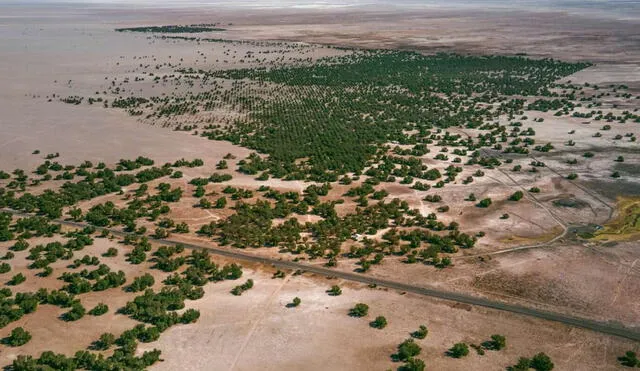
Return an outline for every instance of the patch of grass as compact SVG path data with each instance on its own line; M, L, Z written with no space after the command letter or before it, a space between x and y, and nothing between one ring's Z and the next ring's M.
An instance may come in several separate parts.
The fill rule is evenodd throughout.
M602 240L629 240L640 236L640 198L633 198L619 197L617 201L616 210L617 208L616 217L604 225L603 229L595 233L595 239Z
M545 233L539 235L527 236L514 235L507 237L503 238L498 241L501 243L507 243L511 245L526 245L539 243L543 243L551 240L561 233L562 233L562 229L560 226L556 226Z

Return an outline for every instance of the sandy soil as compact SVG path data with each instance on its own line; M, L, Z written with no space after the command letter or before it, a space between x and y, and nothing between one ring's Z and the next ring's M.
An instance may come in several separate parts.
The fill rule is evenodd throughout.
M473 370L502 369L515 363L520 356L543 351L551 356L560 371L584 367L599 370L615 369L615 355L632 344L578 330L520 318L506 314L431 300L353 285L345 285L341 296L331 297L324 292L337 281L320 278L312 279L300 276L274 280L259 271L249 274L255 281L255 287L239 297L229 297L228 291L234 283L227 282L208 288L205 297L194 304L205 313L197 324L172 328L158 342L142 349L155 347L173 354L155 368L159 370L187 369L194 370L209 368L238 370L327 369L343 370L396 368L400 365L391 361L390 357L402 341L421 324L427 325L430 331L426 340L416 340L422 348L420 358L425 360L429 368L444 370L468 369ZM479 344L495 333L505 334L509 343L508 348L500 352L489 352L484 356L476 355L473 350L467 358L456 360L445 356L444 352L453 344L462 341ZM359 301L370 305L369 316L359 319L352 318L347 315L350 308ZM383 330L372 329L367 323L378 315L384 315L390 324ZM301 298L302 304L297 308L286 308L287 304L296 296Z
M0 16L0 80L4 84L0 94L0 169L32 168L42 163L46 153L60 152L60 163L77 164L85 160L113 163L122 158L151 157L159 164L180 159L203 158L205 167L183 170L185 178L170 181L186 188L182 202L172 207L171 217L193 227L227 215L230 211L194 209L193 186L185 184L194 177L210 175L223 155L232 152L238 159L229 161L230 185L254 189L262 184L300 192L307 184L274 180L261 182L233 171L238 160L251 152L226 142L213 141L145 123L125 113L95 106L76 106L47 101L74 94L88 95L117 86L133 93L125 78L146 77L140 64L158 67L159 74L172 70L181 56L180 66L231 68L249 49L245 46L228 47L211 44L161 40L113 32L113 28L142 24L193 23L219 21L231 24L225 38L261 40L286 40L365 47L403 48L431 53L441 51L487 54L526 54L531 56L594 61L596 65L567 78L578 83L627 84L635 94L640 90L638 22L591 18L568 14L474 11L436 9L414 13L280 10L259 12L180 10L170 12L147 10L35 8L26 12L12 8ZM513 157L513 163L503 171L487 170L471 184L450 184L440 191L419 192L395 185L388 191L427 214L446 203L451 209L437 217L446 222L457 220L464 232L487 232L474 249L456 254L452 268L442 270L389 257L368 274L419 284L431 285L599 319L611 319L632 326L640 321L637 242L608 245L585 244L570 233L551 247L494 255L499 250L550 241L574 225L602 224L615 213L614 203L616 195L638 193L640 153L637 143L613 139L616 134L639 133L636 123L616 124L600 138L593 137L605 123L527 111L526 116L545 118L544 122L526 121L525 126L535 128L537 143L553 143L554 152ZM558 370L616 369L616 357L637 344L572 328L508 314L345 284L343 296L330 297L324 292L333 282L320 277L289 277L284 280L271 279L269 268L253 267L241 279L254 278L257 286L238 298L228 293L238 282L209 284L204 299L188 304L202 311L198 324L172 327L157 343L141 345L141 349L161 348L164 360L155 369L316 369L382 369L399 367L389 359L396 346L423 322L431 329L420 356L432 370L501 369L516 362L518 358L543 351L552 356ZM82 302L89 309L109 294L111 311L99 322L88 316L72 324L55 318L65 311L48 305L0 331L2 338L15 326L23 326L33 334L33 340L19 349L1 348L0 359L5 364L19 354L38 354L43 348L70 354L89 345L104 331L119 333L136 323L111 312L134 296L119 289L83 295ZM506 334L509 344L507 350L453 360L443 354L455 342L481 343L494 333ZM12 273L23 272L29 277L19 290L62 287L62 282L56 279L67 263L57 262L51 279L35 278L22 252L15 255ZM134 87L142 94L171 94L176 85L147 81ZM112 269L123 269L130 279L149 269L125 263L122 252L118 258L108 258ZM320 45L287 56L317 58L339 52ZM637 103L608 97L602 100L604 107L615 112L637 107ZM346 313L357 302L369 303L372 313L365 319L349 318ZM542 190L516 203L505 200L514 192L536 186ZM479 198L492 197L494 206L481 210L465 199L472 192ZM391 325L378 332L367 325L378 314L385 315ZM435 147L422 160L431 167L443 169L451 162L434 160ZM87 250L98 255L116 242L98 240ZM84 209L109 199L123 205L121 197L112 195L81 204ZM436 204L420 201L426 194L441 193L444 201ZM532 159L547 164L536 173L527 172ZM223 122L230 116L224 109L206 118ZM579 208L557 206L557 200L578 200ZM355 270L355 262L342 258L338 269ZM301 308L285 308L295 295L302 299ZM254 253L283 258L273 249L259 249ZM328 198L338 198L349 187L336 187ZM459 180L471 175L478 167L466 167ZM342 213L355 208L351 201L339 206ZM507 170L515 164L523 165L521 173ZM581 156L587 150L596 153L589 161ZM571 171L580 175L576 181L565 179ZM64 332L66 342L49 341ZM620 171L621 179L612 180L611 171ZM565 164L570 157L579 159L578 165ZM612 161L623 152L625 164ZM207 192L220 191L219 186L208 185ZM191 235L185 240L204 241ZM576 146L564 146L572 138Z

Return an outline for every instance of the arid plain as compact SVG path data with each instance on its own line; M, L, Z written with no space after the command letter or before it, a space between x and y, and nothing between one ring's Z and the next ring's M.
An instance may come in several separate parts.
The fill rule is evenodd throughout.
M640 133L640 22L572 13L433 8L407 11L398 9L314 10L199 8L154 9L150 7L60 5L56 6L6 6L0 18L0 134L0 169L12 176L0 181L3 190L40 195L82 178L50 167L52 162L79 167L85 160L128 175L151 167L148 162L118 170L121 159L149 158L156 165L201 159L203 165L174 165L173 174L121 186L121 191L86 197L63 207L62 219L111 229L68 261L54 259L46 276L32 267L40 252L15 248L17 237L0 243L1 254L12 252L4 282L20 272L27 281L10 287L14 293L42 289L72 292L62 273L94 269L70 263L86 254L127 276L126 285L75 295L88 310L104 301L110 310L100 318L88 314L75 321L62 320L67 309L47 303L0 328L0 339L20 325L33 337L23 346L0 345L0 362L7 366L24 354L38 358L45 349L71 357L87 348L108 358L118 345L97 350L95 342L104 332L118 336L142 322L134 314L117 311L142 293L128 287L136 277L151 274L155 292L172 285L162 281L197 266L190 257L174 271L158 269L158 247L168 241L222 249L278 261L288 261L453 293L595 321L628 331L631 336L617 336L515 313L425 296L328 275L292 270L210 254L218 265L238 263L244 268L241 280L208 279L202 297L185 303L200 312L197 322L169 326L156 341L140 341L132 355L159 348L161 360L149 369L232 370L363 370L420 367L396 355L399 345L423 324L429 329L427 338L414 337L422 351L414 356L433 370L502 370L543 351L559 370L614 370L622 367L618 357L639 349L640 278L640 147L635 139ZM459 125L398 131L428 143L428 151L416 154L420 145L400 136L379 143L361 171L346 171L337 181L274 175L280 168L264 166L253 172L271 154L251 147L253 137L272 133L224 131L251 121L255 105L310 97L326 88L267 74L259 70L299 68L342 62L355 55L365 59L388 55L378 50L430 56L443 52L479 58L497 55L538 60L550 57L566 63L590 63L547 84L550 95L513 93L505 100L482 100L479 92L466 97L496 115L477 125ZM250 214L245 229L256 228L272 237L273 230L295 218L303 231L292 241L274 243L230 230L240 201L252 205L281 196L266 197L271 189L292 202L315 192L318 202L307 211L269 217L268 228ZM418 158L423 169L438 170L442 177L427 181L403 175L374 182L385 156L391 157L401 175L399 158ZM87 216L107 203L125 211L134 202L148 203L149 214L135 220L135 239L122 243L129 227L114 212L103 225ZM474 239L473 247L431 252L425 240L411 240L407 234L419 228L440 236L459 231ZM225 30L197 33L115 32L120 27L207 24ZM362 212L365 228L353 227L347 238L319 239L332 217L343 222ZM375 221L375 205L397 199L407 205L398 216ZM147 260L132 265L130 254L146 231L152 241ZM508 140L475 147L479 155L457 150L487 134ZM74 238L55 233L26 239L30 247ZM480 345L496 333L505 336L508 345L499 351ZM456 343L478 344L459 358L449 351ZM8 201L5 206L22 216L40 212ZM162 183L183 192L176 201L166 201ZM357 302L369 305L364 319L348 314ZM415 219L430 219L432 214L442 226L416 227ZM229 292L251 278L254 287L237 296ZM384 92L410 91L407 100L420 94L400 84ZM369 323L383 315L389 324L378 330ZM155 202L171 207L160 216L152 214ZM318 255L314 244L330 243L341 242ZM25 169L27 181L18 185L14 169ZM313 158L299 157L293 164L312 167ZM48 153L47 179L37 172ZM326 293L335 284L343 290L340 296ZM354 193L372 184L378 193ZM225 197L226 206L202 206ZM331 184L326 193L307 187ZM508 144L528 152L508 153ZM348 87L332 103L353 93ZM257 69L238 78L237 70ZM188 249L168 257L190 256ZM105 255L111 247L120 251L116 256ZM72 208L82 210L80 218L70 214ZM446 96L456 103L462 93ZM540 105L558 98L547 110ZM188 232L175 232L183 224Z

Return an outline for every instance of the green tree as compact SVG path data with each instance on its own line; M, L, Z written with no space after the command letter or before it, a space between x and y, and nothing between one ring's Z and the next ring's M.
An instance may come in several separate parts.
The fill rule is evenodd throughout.
M26 282L26 278L22 273L18 273L11 278L8 283L10 285L15 286L24 282L25 280Z
M227 199L224 197L218 198L215 204L215 208L221 209L225 207L227 204Z
M386 327L387 325L387 321L385 317L383 316L377 316L374 321L370 322L370 326L377 329L382 329Z
M531 367L531 360L528 358L524 357L520 357L517 364L508 368L509 371L529 371Z
M21 327L17 327L12 330L10 336L4 339L4 343L10 346L15 347L21 346L25 344L30 341L32 337L30 333Z
M522 191L516 191L516 192L512 194L509 198L509 200L514 201L518 201L522 199L524 195Z
M355 317L363 317L367 315L368 314L369 306L363 303L359 303L354 306L354 307L350 309L349 314L350 316Z
M455 345L448 350L447 354L451 357L456 358L460 358L468 355L469 353L469 348L467 344L463 343L456 343Z
M530 367L538 371L549 371L553 369L554 365L549 356L542 352L537 354L532 357Z
M426 326L424 325L420 325L419 329L411 333L411 336L418 339L425 339L428 334L428 330Z
M334 285L326 292L331 296L338 296L342 294L342 290L338 285Z
M482 344L486 349L496 350L498 351L506 347L506 340L505 336L497 334L493 334L495 335L491 335L491 340L487 341Z
M301 303L301 299L299 297L295 297L289 305L289 307L298 307Z
M632 367L632 368L640 365L640 361L637 357L636 353L632 351L628 351L622 356L618 357L618 361L619 361L621 365L628 367Z
M406 361L420 354L422 348L416 343L415 343L414 339L410 338L401 343L398 347L398 351L396 355L397 359L404 361Z
M98 340L94 342L93 347L94 349L99 350L106 350L114 344L116 340L114 335L110 333L103 333L99 338Z
M404 365L402 365L399 369L399 371L424 371L426 366L425 365L424 361L421 360L416 358L409 358Z
M489 198L484 198L486 199L482 199L477 205L477 207L483 208L487 208L488 207L492 204L492 200Z
M108 305L107 305L103 303L99 303L93 308L89 311L89 313L90 315L99 316L104 314L107 313L109 308Z

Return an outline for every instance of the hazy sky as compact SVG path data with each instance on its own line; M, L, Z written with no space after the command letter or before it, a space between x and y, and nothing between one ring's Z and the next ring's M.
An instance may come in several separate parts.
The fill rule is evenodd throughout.
M463 7L505 9L554 10L598 14L602 16L612 16L624 18L640 18L640 0L465 0L332 0L0 0L0 7L4 4L64 3L105 4L111 4L120 6L173 7L190 7L194 6L236 8L242 7L251 8L295 8L308 9L351 8L355 7L376 8L387 7L398 8L451 7Z

